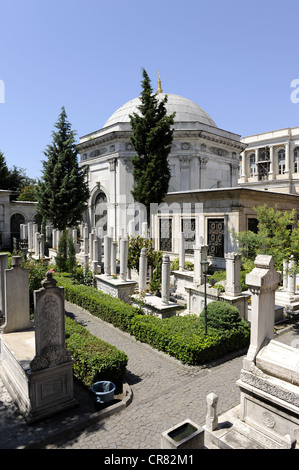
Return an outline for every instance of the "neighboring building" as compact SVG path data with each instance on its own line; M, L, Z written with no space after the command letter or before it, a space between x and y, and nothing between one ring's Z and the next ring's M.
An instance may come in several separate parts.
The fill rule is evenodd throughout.
M136 98L126 103L113 113L101 129L80 138L78 149L81 156L81 166L88 166L88 178L91 195L88 213L86 219L90 230L92 227L101 228L106 233L108 227L115 227L114 237L120 237L122 230L126 231L130 220L135 217L135 233L141 233L141 223L145 218L145 214L141 206L133 200L131 193L133 185L133 180L131 159L134 153L130 140L131 133L130 114L138 112L137 108L140 103L140 98ZM167 94L168 100L166 107L169 114L176 112L175 118L173 140L169 161L171 176L169 187L169 192L230 187L237 187L238 177L239 155L247 146L240 141L239 135L218 128L210 116L198 105L186 98L173 94ZM157 97L163 99L165 95L159 87Z
M180 192L168 193L165 199L165 209L161 208L156 217L153 233L156 244L155 248L171 252L174 256L178 256L180 239L179 233L184 232L186 241L185 248L188 256L192 257L194 251L192 246L199 241L203 244L208 245L208 256L211 266L215 268L225 268L224 254L232 252L237 252L238 248L234 233L250 230L255 231L257 227L256 213L254 207L263 204L273 207L277 205L280 210L291 210L295 207L299 208L299 195L280 194L272 191L261 191L249 188L236 187ZM299 210L297 209L297 220L299 215ZM160 231L162 226L164 230Z
M20 238L20 225L30 222L35 222L37 215L35 202L19 201L15 200L16 194L15 192L7 190L0 190L0 251L11 251L13 246L12 241L13 238Z
M281 193L299 194L299 127L287 128L244 137L240 141L246 145L246 149L240 154L239 179L239 185L243 187L248 187L273 191Z

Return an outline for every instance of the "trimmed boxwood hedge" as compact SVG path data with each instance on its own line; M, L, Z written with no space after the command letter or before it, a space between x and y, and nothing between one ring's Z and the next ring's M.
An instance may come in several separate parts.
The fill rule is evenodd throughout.
M75 361L73 367L74 376L81 381L86 387L90 388L92 384L98 381L105 380L112 381L116 386L116 393L121 393L123 381L125 376L128 359L127 355L115 347L91 334L87 329L73 320L66 316L65 319L65 325L66 347L70 350Z
M191 365L203 364L221 357L229 353L248 347L250 338L250 330L248 324L236 314L235 308L224 302L213 302L208 305L208 334L204 335L204 328L202 316L193 315L179 316L166 319L160 319L154 316L141 314L141 309L127 304L119 299L113 298L107 294L101 292L90 286L74 285L68 276L55 276L59 285L64 286L65 298L69 301L84 308L93 314L121 329L133 335L140 341L145 342L157 349L175 357L183 363ZM209 314L214 320L209 324Z
M233 328L225 330L219 330L208 326L208 334L204 335L204 327L197 315L185 315L187 316L175 317L162 320L154 316L137 316L132 319L132 332L137 339L141 341L149 344L155 348L175 357L183 363L191 365L203 364L223 356L228 353L242 349L249 345L250 332L245 322L238 328Z
M131 319L136 315L142 313L141 309L128 304L117 298L112 297L108 294L102 292L90 286L73 284L69 275L59 275L55 274L55 278L57 281L57 285L64 287L64 291L65 299L87 310L94 315L122 330L130 332Z

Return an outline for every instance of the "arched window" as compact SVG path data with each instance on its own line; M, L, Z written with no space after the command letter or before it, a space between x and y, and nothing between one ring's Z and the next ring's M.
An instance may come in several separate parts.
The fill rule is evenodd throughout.
M299 147L296 147L294 150L294 172L297 173L299 172Z
M285 168L285 151L286 150L282 149L278 151L278 173L280 174L284 174Z
M254 176L256 173L256 164L255 153L251 153L253 154L250 154L249 158L250 164L250 176Z
M103 232L103 236L106 235L107 231L107 199L106 194L102 191L101 190L96 197L95 202L95 223L98 234L98 229L101 228Z

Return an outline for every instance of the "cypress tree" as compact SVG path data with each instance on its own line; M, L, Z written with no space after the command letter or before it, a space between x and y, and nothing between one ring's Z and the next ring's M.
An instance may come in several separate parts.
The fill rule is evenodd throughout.
M155 203L160 204L167 193L170 179L170 170L168 162L168 156L170 152L173 138L173 126L175 113L168 117L165 105L167 102L167 95L161 100L158 99L157 94L153 92L147 72L143 68L143 75L141 99L141 103L138 107L140 114L134 113L130 116L130 120L133 132L131 142L136 152L132 159L133 168L134 186L131 192L135 200L141 203L146 207L148 227L150 224L150 204Z
M75 133L71 130L71 126L67 119L67 115L63 106L59 118L55 126L58 130L52 133L52 144L48 145L44 154L47 158L43 163L43 176L37 187L38 212L46 219L51 222L56 229L63 231L68 227L76 226L82 218L89 196L88 184L85 176L85 171L79 167L78 158L78 154L75 141Z
M9 184L10 186L10 173L5 160L4 154L0 151L0 189L5 190L10 189Z

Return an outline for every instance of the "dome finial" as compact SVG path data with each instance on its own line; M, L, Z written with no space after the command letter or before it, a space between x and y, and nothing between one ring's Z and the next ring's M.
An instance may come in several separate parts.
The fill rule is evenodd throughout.
M161 86L160 71L158 71L158 86L157 93L161 93L163 92Z

